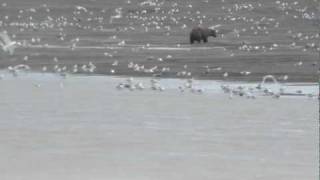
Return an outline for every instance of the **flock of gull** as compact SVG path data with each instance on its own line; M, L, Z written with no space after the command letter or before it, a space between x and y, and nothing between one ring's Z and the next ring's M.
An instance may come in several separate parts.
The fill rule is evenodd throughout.
M99 10L79 5L72 6L72 15L57 15L54 9L47 4L43 4L38 7L23 9L19 9L17 15L6 15L0 17L0 26L7 29L14 29L12 34L7 31L0 32L0 45L4 53L13 56L16 48L33 48L37 47L50 48L52 43L64 45L72 51L82 48L83 37L71 34L73 29L89 32L120 32L124 33L135 32L141 32L145 33L160 32L167 36L171 36L178 32L185 31L195 24L212 24L211 28L216 29L219 34L219 38L226 41L239 42L234 49L223 48L230 52L231 57L238 53L254 53L259 52L264 53L274 51L285 46L290 49L313 52L320 51L316 41L320 40L318 31L306 32L299 32L294 29L288 30L284 33L289 40L287 44L279 44L275 42L263 44L246 39L255 36L258 42L260 38L282 30L282 22L275 16L265 16L257 18L250 16L251 12L259 11L263 7L274 6L276 11L289 20L312 22L316 21L316 8L305 5L298 1L287 1L259 2L242 2L230 4L223 0L218 3L222 13L215 17L207 15L194 7L194 3L184 3L176 1L147 0L136 3L128 0L125 5L114 9L103 8ZM179 92L189 92L203 94L205 89L194 86L193 73L189 71L188 64L183 64L180 71L173 72L172 67L156 65L148 66L142 63L129 60L126 65L128 71L140 72L152 76L150 83L150 89L163 92L166 88L159 82L158 76L165 74L174 74L177 78L184 77L186 82L178 87ZM42 65L41 72L54 72L65 78L68 74L79 73L96 73L98 65L92 60L81 64L76 61L72 66L61 63L57 55L53 59L54 65ZM260 86L253 89L240 86L235 88L223 84L220 88L231 96L238 95L253 99L258 92L275 97L279 97L284 93L282 88L277 93ZM117 74L117 67L125 63L113 57L119 52L119 48L105 47L113 52L104 52L104 56L111 59L109 74ZM142 82L134 82L133 78L129 78L124 82L119 83L116 87L117 89L142 90L147 88ZM22 70L31 70L31 65L27 65L29 60L29 55L25 55L21 59L23 63L8 66L7 70L15 76ZM229 76L229 72L223 71L223 67L208 65L203 66L203 73L221 72L221 76L225 79ZM148 56L144 58L149 62L163 63L174 59L174 55L168 54L163 57ZM109 41L115 40L117 47L128 46L127 42L115 35L108 38ZM26 39L13 40L21 34L31 32L37 36ZM264 76L274 80L279 79L286 81L290 76L284 75L280 78L268 75ZM40 35L47 31L56 38L53 40ZM238 73L243 76L248 76L252 73L246 69ZM295 67L304 66L303 61L293 63ZM0 8L8 8L8 3L2 3ZM139 48L149 48L151 44L147 43ZM200 2L210 7L208 0ZM137 47L133 47L132 52L139 51ZM309 98L315 96L308 93ZM39 16L40 12L46 16ZM178 43L176 47L182 47ZM316 61L312 65L317 66ZM303 94L300 90L297 94ZM235 24L239 26L231 26Z
M304 96L310 98L315 98L317 97L316 93L312 93L308 92L308 93L303 92L303 90L299 89L295 91L288 91L289 88L279 83L273 75L267 75L263 77L261 82L256 85L237 85L230 83L224 82L220 83L220 87L223 93L228 94L231 100L234 96L243 97L249 99L255 99L260 96L268 96L277 99L283 96ZM142 91L148 89L154 91L158 91L160 92L165 91L166 87L161 84L160 79L156 79L154 78L150 79L149 85L145 85L143 82L134 80L133 76L128 78L123 81L125 82L121 82L115 87L119 90L124 90L126 89L130 91ZM177 88L180 93L189 93L196 94L200 95L205 93L209 90L196 84L194 79L185 79ZM267 80L271 80L273 83L273 88L270 88L269 83L267 83Z
M272 75L267 75L263 77L262 82L255 85L254 84L248 85L238 85L222 81L220 84L221 93L222 92L228 95L231 100L234 96L241 97L248 99L255 99L260 96L268 96L277 99L283 96L294 96L307 97L311 99L317 98L317 93L308 91L304 92L301 88L293 92L288 85L286 86L278 82L276 78ZM127 78L121 78L124 80L116 85L115 84L115 88L120 91L122 90L135 91L144 91L148 90L162 92L168 88L162 83L160 78L151 78L148 84L143 81L136 80L132 77ZM207 93L211 93L211 88L208 89L202 86L197 84L195 79L191 78L187 79L181 79L181 83L175 88L169 87L168 89L172 90L176 89L179 93L190 93L200 95ZM17 77L21 75L24 75L30 71L30 67L27 65L20 64L15 66L9 66L8 71L12 76ZM59 73L60 80L61 80L59 84L60 88L64 88L64 80L68 77L66 73ZM38 88L43 87L38 83L34 83L33 85ZM270 80L274 83L271 89L270 84L265 81ZM4 78L3 73L0 77L0 80Z

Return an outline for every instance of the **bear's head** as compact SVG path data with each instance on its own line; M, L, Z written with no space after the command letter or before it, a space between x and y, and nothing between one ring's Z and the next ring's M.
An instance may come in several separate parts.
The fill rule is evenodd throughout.
M217 34L216 30L212 29L210 29L210 36L217 37Z

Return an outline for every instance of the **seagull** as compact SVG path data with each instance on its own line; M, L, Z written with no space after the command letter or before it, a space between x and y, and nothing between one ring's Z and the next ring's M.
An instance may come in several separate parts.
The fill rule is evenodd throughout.
M118 64L119 64L117 60L115 60L112 64L112 66L118 66Z
M224 78L228 77L228 72L225 72L223 75Z
M136 84L135 85L136 89L141 90L145 89L144 85L140 82Z
M215 29L222 26L221 24L216 24L218 25L214 25L208 28L212 29Z
M109 23L112 24L114 19L118 19L122 18L122 8L120 7L121 8L117 8L115 9L116 15L110 17Z
M89 11L84 7L82 6L76 6L74 7L78 10L83 10L85 12Z
M19 71L22 70L27 71L31 69L28 65L22 64L18 64L20 65L12 66L14 67L10 66L9 65L8 70L11 74L12 73L13 76L18 76Z
M248 75L252 73L248 71L247 71L241 71L240 74L243 75Z
M2 47L3 51L8 52L9 52L10 55L13 55L14 51L14 50L18 44L16 41L11 41L11 40L7 33L3 32L0 32L0 39L1 37L0 46Z
M304 63L301 61L300 61L296 63L295 62L294 66L300 66Z
M42 69L43 72L46 72L47 71L47 67L45 66L43 66Z

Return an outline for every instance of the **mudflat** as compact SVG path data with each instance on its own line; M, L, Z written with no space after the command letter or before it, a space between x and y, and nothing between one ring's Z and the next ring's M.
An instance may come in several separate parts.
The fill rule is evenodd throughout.
M14 0L1 3L0 10L1 30L6 30L12 38L22 43L12 56L2 52L0 67L4 69L21 63L29 65L35 71L41 71L45 65L47 71L56 72L55 66L73 74L75 64L80 68L75 73L88 73L139 76L151 76L208 79L219 79L253 81L260 81L262 76L270 74L286 81L307 82L318 82L318 59L319 25L317 3L313 1L243 1L160 1L110 1L94 0L90 1L58 0L50 1L32 0L28 1ZM200 25L215 28L218 32L218 38L209 38L208 44L189 44L189 33L193 27ZM80 67L91 62L97 67L93 72L83 71ZM130 63L141 68L127 68ZM113 67L115 61L117 65ZM227 72L228 76L223 76Z

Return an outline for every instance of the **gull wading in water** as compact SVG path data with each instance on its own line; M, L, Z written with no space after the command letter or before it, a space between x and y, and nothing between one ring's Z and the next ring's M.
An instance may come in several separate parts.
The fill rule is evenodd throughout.
M4 32L0 32L0 38L1 38L0 42L0 46L1 46L3 51L6 52L7 52L11 55L13 55L15 49L18 44L16 41L11 41L11 40L7 33L3 31Z

